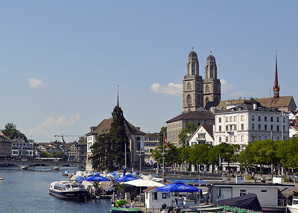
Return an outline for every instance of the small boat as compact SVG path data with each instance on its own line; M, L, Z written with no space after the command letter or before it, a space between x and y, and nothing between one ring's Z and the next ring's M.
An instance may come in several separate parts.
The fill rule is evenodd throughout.
M0 176L0 180L3 180L2 176L1 178Z
M135 208L120 208L115 207L111 208L110 212L113 213L131 213L129 212L134 213L142 213L144 212L140 210Z
M204 208L195 208L185 209L181 209L181 212L184 213L198 212L202 213L209 212L222 212L224 209L224 207L208 207Z
M293 199L292 201L292 205L287 205L287 207L291 213L298 213L298 199Z
M75 181L55 181L50 184L50 188L49 190L51 195L64 199L81 200L86 200L89 198L90 194L88 190L86 189L84 185Z

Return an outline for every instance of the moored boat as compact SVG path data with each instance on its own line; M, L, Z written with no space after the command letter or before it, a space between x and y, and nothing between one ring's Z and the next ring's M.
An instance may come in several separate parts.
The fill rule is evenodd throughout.
M2 176L1 178L0 176L0 180L3 180Z
M50 188L49 190L51 195L64 199L81 200L87 200L89 197L89 192L85 187L83 184L73 181L55 181L50 184Z
M293 205L287 205L287 207L291 213L298 213L298 199L293 199L292 204Z
M121 208L113 207L115 208L111 208L110 212L113 213L131 213L129 212L134 213L142 213L144 212L140 210L135 208Z

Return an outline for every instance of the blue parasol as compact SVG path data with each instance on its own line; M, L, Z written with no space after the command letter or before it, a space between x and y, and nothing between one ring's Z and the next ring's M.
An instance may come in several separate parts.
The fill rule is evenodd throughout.
M163 186L157 188L154 190L161 192L197 192L201 190L202 189L195 188L197 187L190 186L181 181L174 181L173 183Z
M99 175L100 174L96 174L94 175L86 178L83 180L90 181L98 182L105 181L109 181L111 180L107 178Z
M125 182L138 179L140 178L137 178L131 175L132 174L126 174L128 175L124 175L124 176L120 178L116 178L115 180L119 182Z

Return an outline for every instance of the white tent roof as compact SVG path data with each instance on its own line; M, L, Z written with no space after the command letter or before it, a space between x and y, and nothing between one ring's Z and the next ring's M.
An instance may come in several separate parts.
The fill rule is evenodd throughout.
M164 184L156 182L151 180L137 179L138 180L126 181L128 182L123 182L123 184L136 186L139 187L152 187L156 186L161 187L159 186L164 186Z

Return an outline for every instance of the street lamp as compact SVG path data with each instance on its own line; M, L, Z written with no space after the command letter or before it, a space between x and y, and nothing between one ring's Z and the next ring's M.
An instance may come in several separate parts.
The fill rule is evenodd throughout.
M165 153L165 146L164 148L165 144L165 132L163 135L163 142L162 157L162 161L163 159L162 164L162 182L164 185L164 170L165 170L164 168L165 164L164 166L165 162L164 163L165 157L164 158ZM158 149L159 152L161 152L161 149Z

